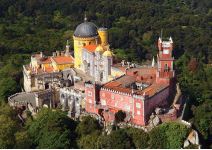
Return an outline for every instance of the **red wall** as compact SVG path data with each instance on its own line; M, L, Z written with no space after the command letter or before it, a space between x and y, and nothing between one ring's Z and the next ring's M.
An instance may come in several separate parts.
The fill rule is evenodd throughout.
M117 108L117 109L129 112L132 111L133 107L133 98L131 96L119 94L120 93L115 93L111 91L101 90L100 93L100 101L103 106L104 106L103 103L104 105L103 101L105 100L106 104L108 107Z
M96 96L95 85L88 84L90 85L85 85L85 96L86 94L85 101L85 109L87 112L94 113L98 113L98 111L95 107L96 103Z
M144 112L144 101L140 99L135 98L134 101L134 112L132 112L133 114L133 123L139 125L145 125L144 118L145 118L144 115L145 115ZM137 107L139 103L140 107L140 108Z
M156 107L159 107L167 104L167 99L169 95L169 87L168 87L162 91L156 95L155 95L152 97L144 101L144 106L145 120L146 124L149 119L149 117L153 111L154 111Z
M104 99L108 108L114 108L120 110L127 111L125 112L130 112L131 115L132 113L132 117L131 119L134 124L141 125L145 125L144 118L144 104L143 100L134 98L133 99L132 95L128 96L129 95L124 95L117 93L113 93L115 92L105 90L101 90L100 93L100 101L102 105ZM112 95L114 95L114 99L113 100ZM136 107L136 103L138 107L139 105L139 108Z

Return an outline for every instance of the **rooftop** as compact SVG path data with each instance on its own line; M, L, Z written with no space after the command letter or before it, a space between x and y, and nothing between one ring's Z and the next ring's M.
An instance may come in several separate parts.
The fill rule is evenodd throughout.
M69 64L74 62L73 58L68 56L57 56L55 57L50 57L58 64Z
M84 50L85 48L88 52L93 53L94 53L97 47L97 45L92 45L94 44L90 45L84 46Z
M132 94L132 90L133 88L133 93L137 95L145 95L152 96L158 92L162 90L168 86L168 84L160 84L156 83L156 68L132 68L127 71L126 75L122 76L103 85L103 88L109 89L124 93L128 94Z

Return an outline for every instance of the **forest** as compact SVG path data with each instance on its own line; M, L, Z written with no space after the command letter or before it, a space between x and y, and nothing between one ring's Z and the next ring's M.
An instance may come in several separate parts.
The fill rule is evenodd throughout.
M100 27L107 27L109 30L109 36L110 46L119 61L123 59L141 64L153 58L157 53L156 43L158 38L162 34L163 40L172 36L174 43L174 52L175 62L174 66L176 71L177 80L180 84L183 94L183 98L187 99L188 105L186 120L191 122L200 135L201 144L206 148L212 148L212 60L212 1L208 0L132 0L128 1L120 0L113 1L107 0L89 0L85 1L81 0L0 0L0 108L0 148L110 148L112 142L115 148L180 148L182 143L187 133L187 129L176 123L163 124L148 134L136 129L118 129L113 131L111 135L103 136L100 134L102 129L94 119L85 119L85 121L93 121L88 128L86 123L74 121L68 118L59 109L57 115L49 110L43 110L35 120L29 118L24 126L15 118L17 112L10 109L7 105L7 97L22 90L23 82L22 69L22 65L28 63L32 53L43 51L47 55L56 50L63 50L65 47L66 40L70 40L73 51L73 42L72 38L74 30L78 24L82 22L85 12L89 21L93 22ZM174 135L181 131L183 133L176 137ZM172 132L172 129L176 129L176 133ZM45 115L48 119L42 120ZM167 130L166 134L159 135ZM49 128L56 128L50 131ZM113 143L115 138L117 142ZM55 140L58 141L55 146Z

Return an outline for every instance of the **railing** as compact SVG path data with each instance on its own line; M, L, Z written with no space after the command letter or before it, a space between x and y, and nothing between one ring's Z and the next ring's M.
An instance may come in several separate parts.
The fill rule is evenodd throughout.
M163 78L167 78L172 77L174 76L174 72L172 71L168 72L159 72L159 77Z

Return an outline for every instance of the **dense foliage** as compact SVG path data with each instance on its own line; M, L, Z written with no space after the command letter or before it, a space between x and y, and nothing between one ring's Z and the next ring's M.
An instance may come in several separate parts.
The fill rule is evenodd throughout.
M210 137L212 134L212 121L211 123L212 117L212 101L210 100L206 101L204 103L197 107L194 107L192 108L194 116L192 119L192 120L194 124L202 135L203 135L204 139L209 139L209 135Z
M13 111L8 105L4 104L0 104L0 148L3 149L9 148L13 148L14 145L16 141L15 138L15 134L17 131L19 127L18 121L16 117L16 112Z
M79 0L72 1L68 0L1 0L0 3L0 97L0 103L7 101L7 97L17 92L20 92L22 87L22 65L28 63L31 53L42 51L46 54L51 54L52 51L64 49L65 42L68 38L73 46L72 36L76 26L82 22L85 10L87 13L88 19L99 26L103 26L109 28L109 39L111 46L118 60L125 59L142 63L147 59L151 59L157 52L156 41L163 28L162 36L167 37L172 36L174 43L174 57L177 58L175 65L175 70L183 92L184 98L188 100L188 107L195 107L186 118L193 120L194 124L196 128L206 141L211 136L211 129L210 118L211 110L210 105L212 98L212 69L211 65L212 59L212 44L211 40L212 34L211 26L212 12L212 1L208 0L186 0L182 1L170 0L144 0L140 1L134 0L127 1L119 0L114 1L106 0L97 1L89 0L85 1ZM28 147L31 145L28 137L28 132L22 131L16 131L14 120L9 117L0 114L2 123L13 129L5 134L0 133L0 147L6 147L11 148L15 141L17 144L16 148ZM64 147L72 147L69 142L63 143L64 140L70 130L65 131L58 129L62 133L62 137L52 131L45 134L37 134L47 142L43 143L36 140L35 146L48 148L55 145L52 142L58 137L62 143ZM77 143L82 147L99 147L88 140L92 137L94 142L99 136L99 132L96 133L96 126L94 134L92 128L88 128L88 135L86 130L79 126L81 132L76 136L87 135L82 138L78 137ZM123 134L123 136L129 136L125 131L121 131L113 134L114 138L118 134ZM146 145L139 145L135 140L134 147L146 147ZM3 140L7 135L12 135L9 140ZM163 138L163 134L157 138ZM122 147L128 147L128 143ZM62 114L57 117L62 117ZM4 125L1 129L4 130ZM50 137L52 141L47 138Z
M149 135L150 137L150 142L151 148L157 148L161 149L164 148L168 149L172 148L175 149L179 149L183 147L183 143L186 138L187 138L189 130L186 126L179 123L174 123L175 122L171 123L165 123L157 127L152 130L151 131Z
M76 135L75 131L76 125L76 123L72 120L68 118L66 114L60 111L56 111L47 109L43 109L36 117L38 117L34 120L28 122L27 129L28 132L30 137L33 141L35 147L40 148L44 148L48 149L59 148L57 149L64 148L74 148L75 146L75 142L74 142Z

